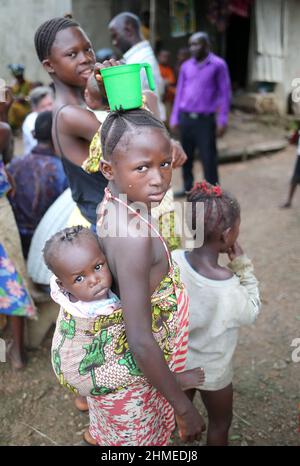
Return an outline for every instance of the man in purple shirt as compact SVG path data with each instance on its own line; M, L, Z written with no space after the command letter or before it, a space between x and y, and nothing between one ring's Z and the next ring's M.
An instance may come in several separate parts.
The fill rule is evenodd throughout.
M184 187L187 192L193 187L193 158L195 149L197 148L202 161L205 179L212 184L216 184L218 180L216 136L222 136L225 132L230 104L231 92L230 80L227 65L223 59L210 52L209 37L205 32L197 32L190 37L189 44L192 58L184 62L180 70L175 100L170 122L171 128L175 130L179 126L182 145L188 157L187 161L183 167Z

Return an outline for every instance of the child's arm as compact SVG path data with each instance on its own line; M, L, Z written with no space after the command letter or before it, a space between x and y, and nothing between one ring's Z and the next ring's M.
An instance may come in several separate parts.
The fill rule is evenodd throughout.
M96 117L94 113L89 110L78 105L67 105L60 111L58 116L59 120L58 122L60 126L60 132L61 132L69 136L72 136L83 139L89 142L91 141L96 132L99 128L100 124Z
M253 323L259 314L261 305L258 285L258 281L254 275L253 265L251 261L244 253L238 243L235 244L229 252L228 250L228 255L231 261L228 266L233 272L233 273L239 277L241 288L244 295L244 302L241 306L241 313L239 317L240 324L249 324Z
M170 403L175 410L181 438L185 441L191 441L201 437L201 431L205 429L203 420L188 398L181 390L173 374L169 369L162 352L155 340L152 333L151 305L149 289L149 281L151 270L150 258L152 257L152 247L151 238L119 238L114 244L114 254L117 258L116 265L117 279L124 316L128 343L139 367L149 381Z
M62 156L61 151L63 151L64 155L75 164L81 166L88 156L89 150L89 145L99 128L100 124L95 115L90 111L77 105L67 105L61 110L57 116L58 119L57 124L59 128L58 134L59 146L55 139L55 151ZM54 134L56 140L56 132L54 127Z
M65 155L75 164L81 166L88 156L89 145L101 125L100 124L94 113L79 105L67 105L60 111L58 116L59 134L60 145L64 148L67 145L68 150L64 150ZM105 92L102 79L99 73L100 69L112 66L116 66L120 63L115 60L104 61L104 64L95 63L94 70L94 75L96 78L99 88L99 95L105 95ZM63 135L69 140L63 145L61 140ZM56 147L56 151L60 153L59 147Z

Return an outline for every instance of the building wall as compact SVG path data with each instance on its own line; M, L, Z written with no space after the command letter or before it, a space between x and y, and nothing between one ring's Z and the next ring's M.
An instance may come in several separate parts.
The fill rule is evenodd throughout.
M285 60L284 73L284 77L282 85L284 91L285 97L291 92L292 88L291 83L294 78L300 78L300 57L299 52L300 34L300 30L299 26L300 22L300 2L297 0L288 0L288 15L287 19L288 29L287 34Z
M299 53L300 31L299 27L300 19L300 2L297 0L284 0L284 5L286 8L286 15L283 19L283 52L284 50L282 65L282 77L275 87L275 93L278 99L279 109L283 114L287 109L288 96L292 89L292 82L294 78L300 78L300 64ZM254 64L253 60L254 60L255 47L254 38L255 19L253 16L251 20L252 31L249 58L249 85L251 86L252 82L251 78Z
M9 70L6 66L10 63L20 63L25 65L26 69L25 76L32 81L40 80L46 83L49 82L49 77L43 70L36 55L34 44L34 34L39 25L44 21L56 16L61 16L71 11L71 0L0 0L1 23L0 34L1 53L0 70L0 78L4 79L9 83L12 78Z
M107 27L112 17L111 10L112 2L109 0L73 0L72 2L74 18L79 22L92 42L94 50L97 50L101 48L107 47L111 48L111 43Z
M111 43L107 26L113 16L113 6L115 5L116 12L122 11L122 8L118 9L114 1L109 0L0 0L1 27L0 32L1 55L0 68L0 78L4 79L8 83L13 79L7 66L10 63L21 63L25 65L26 69L25 76L30 80L35 81L39 80L45 83L50 81L48 75L44 71L37 58L34 46L34 34L39 25L44 21L56 16L62 16L67 13L72 13L74 19L79 22L91 40L95 50L105 47L111 47ZM127 10L124 6L123 10Z

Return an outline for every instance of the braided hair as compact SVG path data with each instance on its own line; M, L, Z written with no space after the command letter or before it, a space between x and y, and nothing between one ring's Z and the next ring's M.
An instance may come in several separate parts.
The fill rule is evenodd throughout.
M204 202L204 237L207 238L214 232L218 230L222 232L228 228L234 225L235 222L240 215L240 206L236 198L230 193L224 190L219 186L214 186L205 181L199 183L195 183L194 187L187 194L187 201L192 203L192 221L193 229L195 229L196 221L196 203L200 202Z
M84 228L81 224L73 227L69 227L62 230L53 235L50 239L46 241L43 251L43 255L45 263L50 270L55 273L55 262L60 256L62 251L66 246L71 245L78 244L82 240L90 238L94 238L98 242L97 236L88 228Z
M41 63L45 59L49 57L53 43L54 43L57 33L62 30L71 27L80 27L79 23L78 23L72 19L64 17L56 17L47 21L40 25L35 34L34 39L35 46L38 57Z
M161 129L167 134L166 128L162 122L151 113L144 109L140 108L126 111L120 110L110 112L103 124L101 128L101 141L103 157L108 160L112 155L118 144L125 133L132 131L141 127L149 127Z

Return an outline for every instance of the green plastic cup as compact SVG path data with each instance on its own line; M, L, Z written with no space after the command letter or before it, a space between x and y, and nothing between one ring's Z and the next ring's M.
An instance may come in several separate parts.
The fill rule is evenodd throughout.
M150 90L155 90L155 85L151 66L147 63L142 63L140 64L134 64L114 66L100 70L107 96L109 105L111 111L117 110L121 108L124 110L128 110L141 107L142 105L142 92L140 74L141 69L145 68Z

